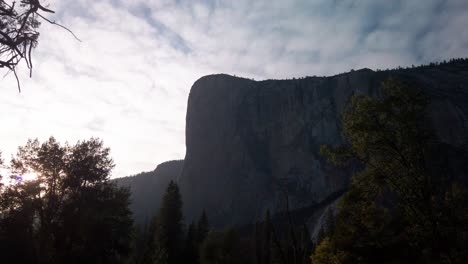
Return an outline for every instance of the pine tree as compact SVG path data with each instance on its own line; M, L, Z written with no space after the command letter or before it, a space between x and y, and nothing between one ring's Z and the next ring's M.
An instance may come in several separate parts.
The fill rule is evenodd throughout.
M140 240L144 241L142 246L144 247L143 251L143 255L139 263L144 264L155 264L156 260L160 258L161 253L162 253L158 243L158 237L160 228L159 227L159 223L158 218L154 216L148 228L143 229L142 239Z
M204 209L198 221L197 226L197 236L198 244L201 244L206 238L210 229L208 218L205 210Z
M159 221L158 244L160 247L164 249L167 255L167 264L177 264L182 262L181 252L183 248L183 225L182 200L178 185L172 181L169 184L163 199L162 206L158 215Z
M249 263L250 257L248 250L243 245L241 239L239 235L235 229L230 228L224 231L210 231L204 242L202 244L200 248L200 262L203 264L242 264Z
M191 263L195 264L199 263L199 259L198 250L199 244L197 240L197 230L196 226L194 222L192 222L189 226L185 242L184 254L185 258L185 263Z

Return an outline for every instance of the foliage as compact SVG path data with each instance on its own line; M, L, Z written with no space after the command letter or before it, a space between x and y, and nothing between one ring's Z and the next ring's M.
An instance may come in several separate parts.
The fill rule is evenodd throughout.
M199 263L199 258L198 253L199 247L197 235L197 230L196 226L194 222L192 222L189 226L187 231L187 235L185 241L185 246L184 250L185 262L188 263Z
M335 250L331 240L327 237L326 236L316 248L311 258L313 264L317 263L330 264L340 264L341 262L339 256L333 251Z
M196 225L193 221L189 226L185 234L184 227L182 209L182 199L178 186L175 182L171 181L168 185L164 195L162 204L158 214L152 220L149 226L140 231L136 239L140 247L134 252L133 263L149 264L160 263L199 263L199 251L201 243L204 241L209 231L209 224L207 216L204 211L198 220Z
M150 264L159 263L179 263L183 261L187 252L186 244L184 244L184 233L182 209L182 199L177 184L172 181L169 184L163 197L163 202L157 216L153 217L149 227L142 235L144 243L143 244L144 250L140 250L144 256L136 256L136 263Z
M162 205L158 215L159 223L158 244L166 250L168 262L170 264L176 264L181 262L181 254L184 234L183 227L182 200L177 184L171 181L168 186L164 196Z
M384 83L383 95L380 99L362 95L354 95L350 105L343 115L343 133L348 144L333 148L326 146L320 150L332 162L340 166L348 162L361 163L364 169L353 177L350 189L342 199L335 232L325 246L321 244L316 248L327 252L342 252L340 259L343 263L387 263L398 262L447 263L461 263L468 251L462 247L467 242L466 187L459 183L457 176L453 171L447 153L464 152L439 142L428 127L426 113L427 98L419 91L401 82L392 80Z
M161 230L159 223L159 219L156 217L154 217L149 225L149 229L144 231L142 235L142 241L139 245L143 248L138 253L143 255L137 255L134 262L144 264L152 264L161 263L159 264L167 263L167 250L164 246L159 243L159 238Z
M298 264L309 263L309 255L313 245L311 240L309 231L305 224L303 225L298 225L297 223L293 222L291 217L291 221L288 220L285 224L280 222L274 225L271 223L269 237L271 240L271 245L270 258L271 263L292 264ZM268 239L267 235L266 239Z
M198 221L197 226L196 235L197 239L197 243L200 244L205 240L207 236L210 229L210 228L207 215L205 210L204 209Z
M185 241L185 248L184 255L187 262L191 263L195 263L195 264L200 262L200 258L199 253L200 247L206 238L208 234L210 229L207 215L204 209L196 225L193 221L189 226Z
M163 196L170 181L176 179L181 173L183 165L183 160L179 160L175 161L170 161L159 164L154 170L137 174L133 176L113 179L117 186L128 187L131 192L131 203L130 208L133 214L135 224L141 229L144 225L148 225L153 216L157 215L162 203Z
M202 264L215 264L219 263L228 264L243 264L249 262L246 255L242 245L241 240L237 232L233 229L229 229L225 231L212 231L208 233L206 240L202 243L200 251L200 259Z
M114 165L109 155L109 149L103 147L102 141L93 138L73 145L61 145L52 137L42 144L37 140L29 140L25 146L19 147L17 155L12 159L10 169L12 173L11 177L16 183L4 187L0 195L0 247L2 252L8 252L2 258L14 260L19 263L122 263L130 253L130 242L132 238L132 224L131 213L128 208L129 202L129 190L116 188L109 180L109 175ZM37 179L29 181L22 181L20 176L28 173L37 173Z

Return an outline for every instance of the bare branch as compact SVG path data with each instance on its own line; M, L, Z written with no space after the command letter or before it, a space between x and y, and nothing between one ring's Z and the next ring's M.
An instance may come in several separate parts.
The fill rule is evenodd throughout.
M16 72L16 68L12 68L12 70L16 79L17 83L17 85L19 93L21 93L21 89L20 82L18 76Z
M71 30L64 26L60 24L55 22L56 21L52 21L46 18L40 14L37 15L40 17L51 24L58 26L66 30L73 35L74 38L80 42L82 41L71 31Z
M8 72L13 72L17 81L19 91L21 91L19 79L16 70L17 65L24 60L29 71L29 76L32 77L32 70L33 66L32 59L32 50L37 46L39 35L38 29L42 20L62 28L72 34L74 38L81 42L81 40L68 28L58 23L47 18L39 12L52 13L56 12L43 6L40 2L42 0L21 0L19 5L15 5L15 1L10 4L4 0L0 0L0 68L7 68Z

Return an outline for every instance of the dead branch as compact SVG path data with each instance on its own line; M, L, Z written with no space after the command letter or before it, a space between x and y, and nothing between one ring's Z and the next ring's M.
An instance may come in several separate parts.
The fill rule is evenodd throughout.
M54 11L43 6L39 0L20 0L18 6L14 0L10 5L4 0L0 0L0 68L6 68L9 72L13 72L16 78L19 92L21 92L20 81L17 74L16 69L19 63L24 60L29 71L30 78L32 75L32 70L33 66L32 59L32 50L37 46L39 35L38 29L42 21L44 21L62 28L71 33L74 38L81 42L81 40L68 28L60 24L45 17L41 12L48 13L55 13Z

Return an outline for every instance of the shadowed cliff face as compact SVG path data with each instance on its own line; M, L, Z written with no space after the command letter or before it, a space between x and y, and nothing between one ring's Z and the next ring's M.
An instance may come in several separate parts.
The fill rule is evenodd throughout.
M429 109L432 124L442 141L460 147L467 146L468 124L468 65L461 63L432 67L376 72L366 69L330 77L311 77L294 80L278 80L256 81L224 75L214 75L203 77L194 83L189 96L186 125L186 141L187 151L183 171L179 181L184 198L186 215L190 219L197 216L203 208L207 209L215 225L245 224L262 217L267 208L275 212L285 210L288 196L290 209L299 209L324 200L343 189L348 185L353 168L339 169L329 166L319 154L319 147L323 144L341 144L340 115L353 94L367 94L378 97L381 83L390 77L409 81L422 88L432 100Z

